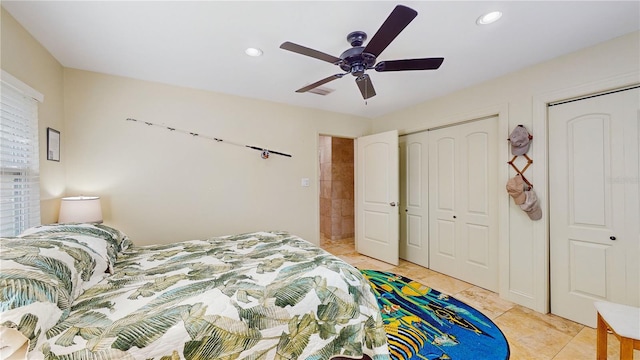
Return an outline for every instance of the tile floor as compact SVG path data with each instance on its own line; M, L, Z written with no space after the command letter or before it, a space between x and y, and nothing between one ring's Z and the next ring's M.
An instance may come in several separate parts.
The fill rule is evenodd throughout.
M352 265L360 268L394 272L420 282L444 293L451 295L481 311L495 323L504 333L509 343L511 354L510 360L548 359L559 360L583 360L596 359L596 330L551 314L543 314L500 298L495 293L403 260L396 266L358 254L355 250L353 239L333 240L321 239L321 247ZM619 359L619 341L610 333L608 341L608 359ZM640 350L634 352L634 359L640 359Z

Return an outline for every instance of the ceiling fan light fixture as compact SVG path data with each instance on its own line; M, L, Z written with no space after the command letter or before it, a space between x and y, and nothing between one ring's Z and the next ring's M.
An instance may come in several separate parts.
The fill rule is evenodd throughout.
M488 13L484 14L477 19L476 22L479 25L487 25L495 22L499 20L502 16L502 12L498 11L493 11Z
M263 51L261 49L257 48L247 48L245 51L245 53L249 56L254 57L258 57L262 55L263 53Z

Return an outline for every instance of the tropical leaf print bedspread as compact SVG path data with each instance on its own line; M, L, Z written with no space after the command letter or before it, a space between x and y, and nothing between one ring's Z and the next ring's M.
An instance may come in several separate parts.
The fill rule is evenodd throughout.
M260 232L254 233L169 244L129 248L118 255L113 275L87 290L74 301L67 316L46 332L46 341L38 345L30 354L33 358L56 359L270 359L329 359L336 355L359 358L366 354L377 360L388 359L387 341L377 303L368 283L357 270L336 257L300 238L283 232Z
M117 252L129 243L125 236L117 230L105 226L84 224L64 226L42 226L31 228L20 236L11 238L0 238L0 330L7 328L17 330L30 341L28 349L34 350L37 344L46 340L45 332L70 313L73 301L84 291L106 278L113 267ZM0 358L6 355L7 349L11 348L13 344L1 340Z

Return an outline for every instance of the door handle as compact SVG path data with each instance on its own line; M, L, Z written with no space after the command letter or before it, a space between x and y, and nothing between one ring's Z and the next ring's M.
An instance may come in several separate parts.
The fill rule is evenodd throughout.
M609 239L613 241L617 239L616 238L615 236L610 236Z
M390 206L395 207L396 206L396 202L392 202L391 201Z

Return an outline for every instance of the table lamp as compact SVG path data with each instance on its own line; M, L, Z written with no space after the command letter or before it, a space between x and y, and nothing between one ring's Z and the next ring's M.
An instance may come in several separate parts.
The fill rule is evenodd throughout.
M100 198L96 196L75 196L73 197L66 197L62 198L58 223L103 223Z

